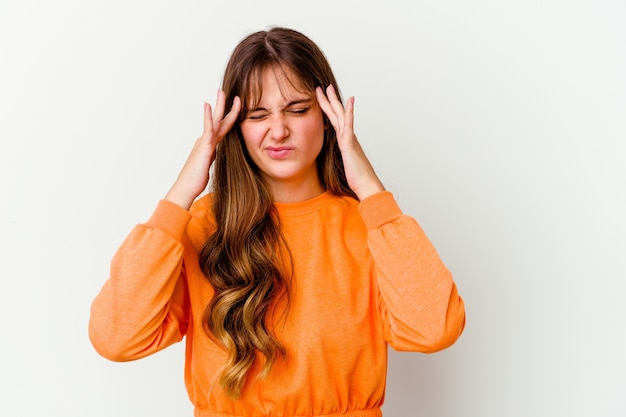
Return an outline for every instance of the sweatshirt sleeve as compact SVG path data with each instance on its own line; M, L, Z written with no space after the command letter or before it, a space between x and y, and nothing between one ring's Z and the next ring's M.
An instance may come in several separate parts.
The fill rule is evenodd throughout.
M445 266L431 243L415 219L403 214L391 193L386 191L373 195L363 200L358 207L368 231L368 244L376 266L378 283L380 292L380 307L384 325L384 332L387 342L396 350L432 353L449 347L459 338L465 326L465 313L463 300L459 295L451 274Z
M122 244L112 259L110 270L110 276L92 303L89 325L89 337L98 354L115 361L127 361L145 357L181 340L186 331L188 297L184 279L183 256L184 248L182 242L191 216L189 212L171 202L162 199L148 222L136 226Z

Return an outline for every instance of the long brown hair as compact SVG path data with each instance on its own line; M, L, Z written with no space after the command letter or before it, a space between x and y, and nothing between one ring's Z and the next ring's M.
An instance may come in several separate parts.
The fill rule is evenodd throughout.
M327 59L317 45L304 35L292 29L276 27L266 31L259 31L245 37L235 48L226 67L222 87L226 95L226 106L231 106L235 96L241 97L242 107L237 124L217 146L211 181L213 196L213 212L217 226L216 232L207 240L200 253L200 266L216 292L207 307L205 325L207 332L218 340L229 351L229 357L219 382L230 396L237 397L241 394L248 373L259 351L265 359L260 376L266 375L275 361L286 354L282 344L273 335L267 323L278 298L287 294L291 271L289 250L282 234L270 187L248 155L239 126L250 105L259 102L262 92L262 74L265 69L271 68L290 73L297 78L289 82L313 94L315 87L333 85L339 95L339 89ZM325 132L324 143L317 160L318 173L323 187L332 195L357 197L347 183L335 132L324 114Z

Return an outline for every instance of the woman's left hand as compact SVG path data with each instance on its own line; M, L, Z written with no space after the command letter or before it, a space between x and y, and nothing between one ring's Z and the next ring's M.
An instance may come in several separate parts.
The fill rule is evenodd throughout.
M361 201L371 195L384 190L383 186L357 139L354 133L354 97L350 97L347 101L345 108L338 98L334 88L331 84L326 90L326 95L320 86L316 88L316 98L321 108L328 118L337 135L338 145L342 156L346 177L348 184Z

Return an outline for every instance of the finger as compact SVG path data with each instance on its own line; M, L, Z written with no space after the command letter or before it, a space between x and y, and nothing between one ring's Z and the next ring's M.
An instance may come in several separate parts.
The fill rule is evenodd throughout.
M348 99L346 105L345 114L345 118L344 122L345 126L351 130L353 130L354 124L354 96L353 96L349 98Z
M344 125L344 116L345 110L343 104L339 101L338 97L334 88L332 84L327 87L326 92L329 101L331 106L337 117L339 127Z
M242 107L241 100L238 96L234 96L233 103L229 112L222 120L217 135L218 141L222 139L232 128L236 122Z
M321 87L317 87L315 91L317 100L320 107L325 114L328 118L331 124L336 130L338 126L337 117L328 99L324 93L323 89Z
M343 105L339 99L336 92L335 88L331 85L327 86L327 91L326 95L333 109L338 115L343 114L345 110Z
M218 91L215 109L213 113L213 121L214 131L219 131L219 125L223 118L225 110L225 93L220 88Z
M205 101L204 106L204 117L203 136L212 134L213 129L213 125L212 110L211 105Z

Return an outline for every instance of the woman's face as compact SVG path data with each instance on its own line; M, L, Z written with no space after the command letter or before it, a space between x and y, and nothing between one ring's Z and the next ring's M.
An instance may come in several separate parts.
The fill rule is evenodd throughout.
M289 72L284 73L281 69L267 68L262 75L262 94L258 103L249 106L240 127L248 153L272 188L275 200L281 202L289 202L300 201L315 197L324 191L318 175L316 159L322 148L324 137L324 124L323 113L316 100L314 92L304 93L295 88L290 81L298 79Z

